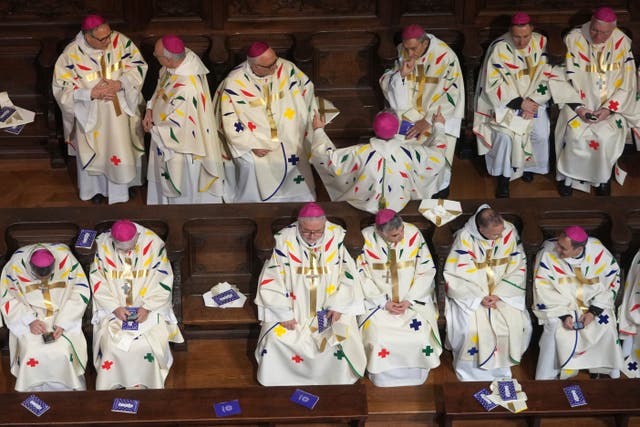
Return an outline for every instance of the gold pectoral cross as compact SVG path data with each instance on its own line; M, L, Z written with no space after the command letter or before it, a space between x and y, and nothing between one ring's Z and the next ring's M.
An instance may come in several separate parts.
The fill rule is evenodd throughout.
M101 74L102 78L107 79L111 79L111 75L112 71L115 71L120 68L121 62L112 65L111 67L107 66L105 58L106 55L103 54L100 60ZM114 109L116 116L121 116L122 112L120 105L119 100L116 93L112 101L113 103Z
M417 93L416 104L416 108L418 112L423 113L422 102L424 88L427 83L432 84L436 84L440 81L438 78L425 75L424 64L416 64L416 74L410 74L406 77L408 81L413 81L417 84L417 88L415 90Z
M411 260L398 263L395 248L388 247L388 257L386 263L372 263L372 269L377 270L384 270L384 278L387 284L391 283L392 293L392 301L397 303L399 300L399 287L398 270L400 269L409 267L415 264L415 262Z
M164 88L167 84L170 74L169 72L165 70L165 72L162 77L158 86L158 90L156 92L156 100L161 97L166 104L169 100ZM154 108L155 106L155 101L154 103Z
M317 288L318 284L316 281L321 275L329 273L326 266L318 266L318 260L316 259L316 255L314 251L310 251L309 258L309 267L298 267L295 273L304 275L309 282L310 317L312 318L316 316L317 310Z
M38 290L42 290L43 299L46 310L46 317L50 317L54 314L53 305L51 298L50 290L57 288L66 288L66 282L59 282L49 283L49 279L41 279L41 283L39 284L28 285L25 289L26 293Z
M520 70L516 75L516 79L518 79L525 75L529 76L530 80L533 80L533 76L534 77L538 67L538 64L534 64L533 59L531 56L526 56L525 59L528 68Z
M510 261L508 257L496 259L492 258L492 254L493 248L491 248L486 251L486 256L485 261L479 263L475 261L473 262L478 270L485 270L489 292L489 295L493 295L496 285L494 273L492 268L495 267L506 264Z
M572 268L576 277L564 277L559 279L558 282L560 284L568 284L572 283L576 285L576 299L578 303L579 308L584 312L588 311L588 307L585 303L584 298L584 285L590 286L599 283L599 277L594 277L589 279L585 278L582 272L580 266Z
M114 270L111 275L113 279L122 279L126 283L121 287L126 297L126 306L133 306L133 279L146 277L148 270L133 270L132 265L132 261L130 257L124 257L124 265L122 270Z
M263 84L263 94L264 98L257 99L249 103L250 107L264 106L266 111L267 118L270 128L271 134L271 138L272 142L279 142L278 135L277 127L272 109L272 102L275 100L282 99L284 95L283 91L276 92L272 93L270 87L270 83Z

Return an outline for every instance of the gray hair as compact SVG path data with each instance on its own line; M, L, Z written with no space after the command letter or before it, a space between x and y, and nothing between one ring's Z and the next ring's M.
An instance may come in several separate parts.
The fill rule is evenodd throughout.
M381 232L386 232L390 230L395 230L401 227L403 224L402 218L396 213L394 217L392 219L385 223L381 225L376 225L376 229Z
M313 217L298 217L297 221L299 222L297 223L304 222L307 220L322 220L326 221L326 215L321 215L323 216Z
M174 61L181 61L185 59L186 55L186 50L180 53L173 53L169 51L163 46L163 56L168 59Z

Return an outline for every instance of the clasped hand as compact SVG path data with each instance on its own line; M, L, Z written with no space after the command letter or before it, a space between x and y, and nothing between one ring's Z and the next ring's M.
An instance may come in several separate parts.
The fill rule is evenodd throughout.
M501 300L498 296L494 295L488 295L483 298L481 302L481 305L486 308L492 308L496 309L497 307L497 302Z
M578 320L583 323L584 327L585 327L591 323L595 318L594 314L590 312L585 312L587 313L582 314ZM571 316L566 317L564 321L563 320L563 325L565 329L572 330L574 329L574 321L573 316L569 315Z
M112 100L117 97L117 92L121 90L122 86L121 82L117 80L106 79L102 78L92 89L91 92L91 98L94 99L108 100Z
M392 314L397 315L401 315L402 313L403 315L406 310L411 304L408 300L404 300L400 302L395 302L391 300L385 304L385 310Z

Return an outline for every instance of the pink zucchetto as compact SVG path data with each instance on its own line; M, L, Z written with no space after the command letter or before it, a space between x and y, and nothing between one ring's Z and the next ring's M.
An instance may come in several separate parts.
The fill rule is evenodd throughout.
M396 215L395 211L391 209L382 209L377 213L375 218L375 222L377 226L381 226L392 220Z
M98 15L87 15L82 22L81 27L82 30L85 31L91 30L98 27L106 22L104 18Z
M251 58L255 58L261 55L271 47L265 42L259 41L251 44L247 51L247 56Z
M600 21L610 23L614 22L618 19L615 12L612 8L606 7L599 7L594 13L592 17Z
M530 16L526 13L522 12L517 12L512 16L511 21L511 25L525 25L530 24L531 20Z
M396 115L390 112L382 112L378 113L374 119L373 125L373 129L376 136L381 139L387 140L392 138L397 133L399 126L399 121Z
M128 242L132 240L136 235L137 229L134 223L128 220L118 220L112 225L111 230L111 235L116 241L121 242Z
M425 31L423 27L417 24L413 24L406 26L403 30L402 35L402 39L405 40L414 39L418 39L424 35Z
M31 254L30 262L33 266L41 268L49 267L54 263L55 259L53 255L49 250L45 249L38 249Z
M162 43L164 48L169 52L175 54L180 54L184 53L185 47L184 43L181 38L173 34L169 34L162 37Z
M298 218L315 218L325 216L325 212L321 206L314 202L309 202L302 207L299 212Z
M573 226L568 227L564 230L564 234L572 240L579 243L585 242L589 238L586 232L581 226Z

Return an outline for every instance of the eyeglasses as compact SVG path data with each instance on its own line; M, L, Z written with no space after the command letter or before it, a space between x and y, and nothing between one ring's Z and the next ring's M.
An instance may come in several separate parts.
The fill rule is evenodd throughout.
M300 234L306 237L308 236L310 237L317 236L321 236L324 232L324 228L320 230L311 230L301 229L300 227L299 232Z
M102 43L109 39L111 36L113 32L114 31L110 31L109 34L104 37L100 38L99 38L95 36L91 33L89 33L90 36L97 41L101 43Z
M264 69L271 69L276 66L278 59L277 57L272 64L268 65L263 65L256 63L253 64L256 65L256 66Z

